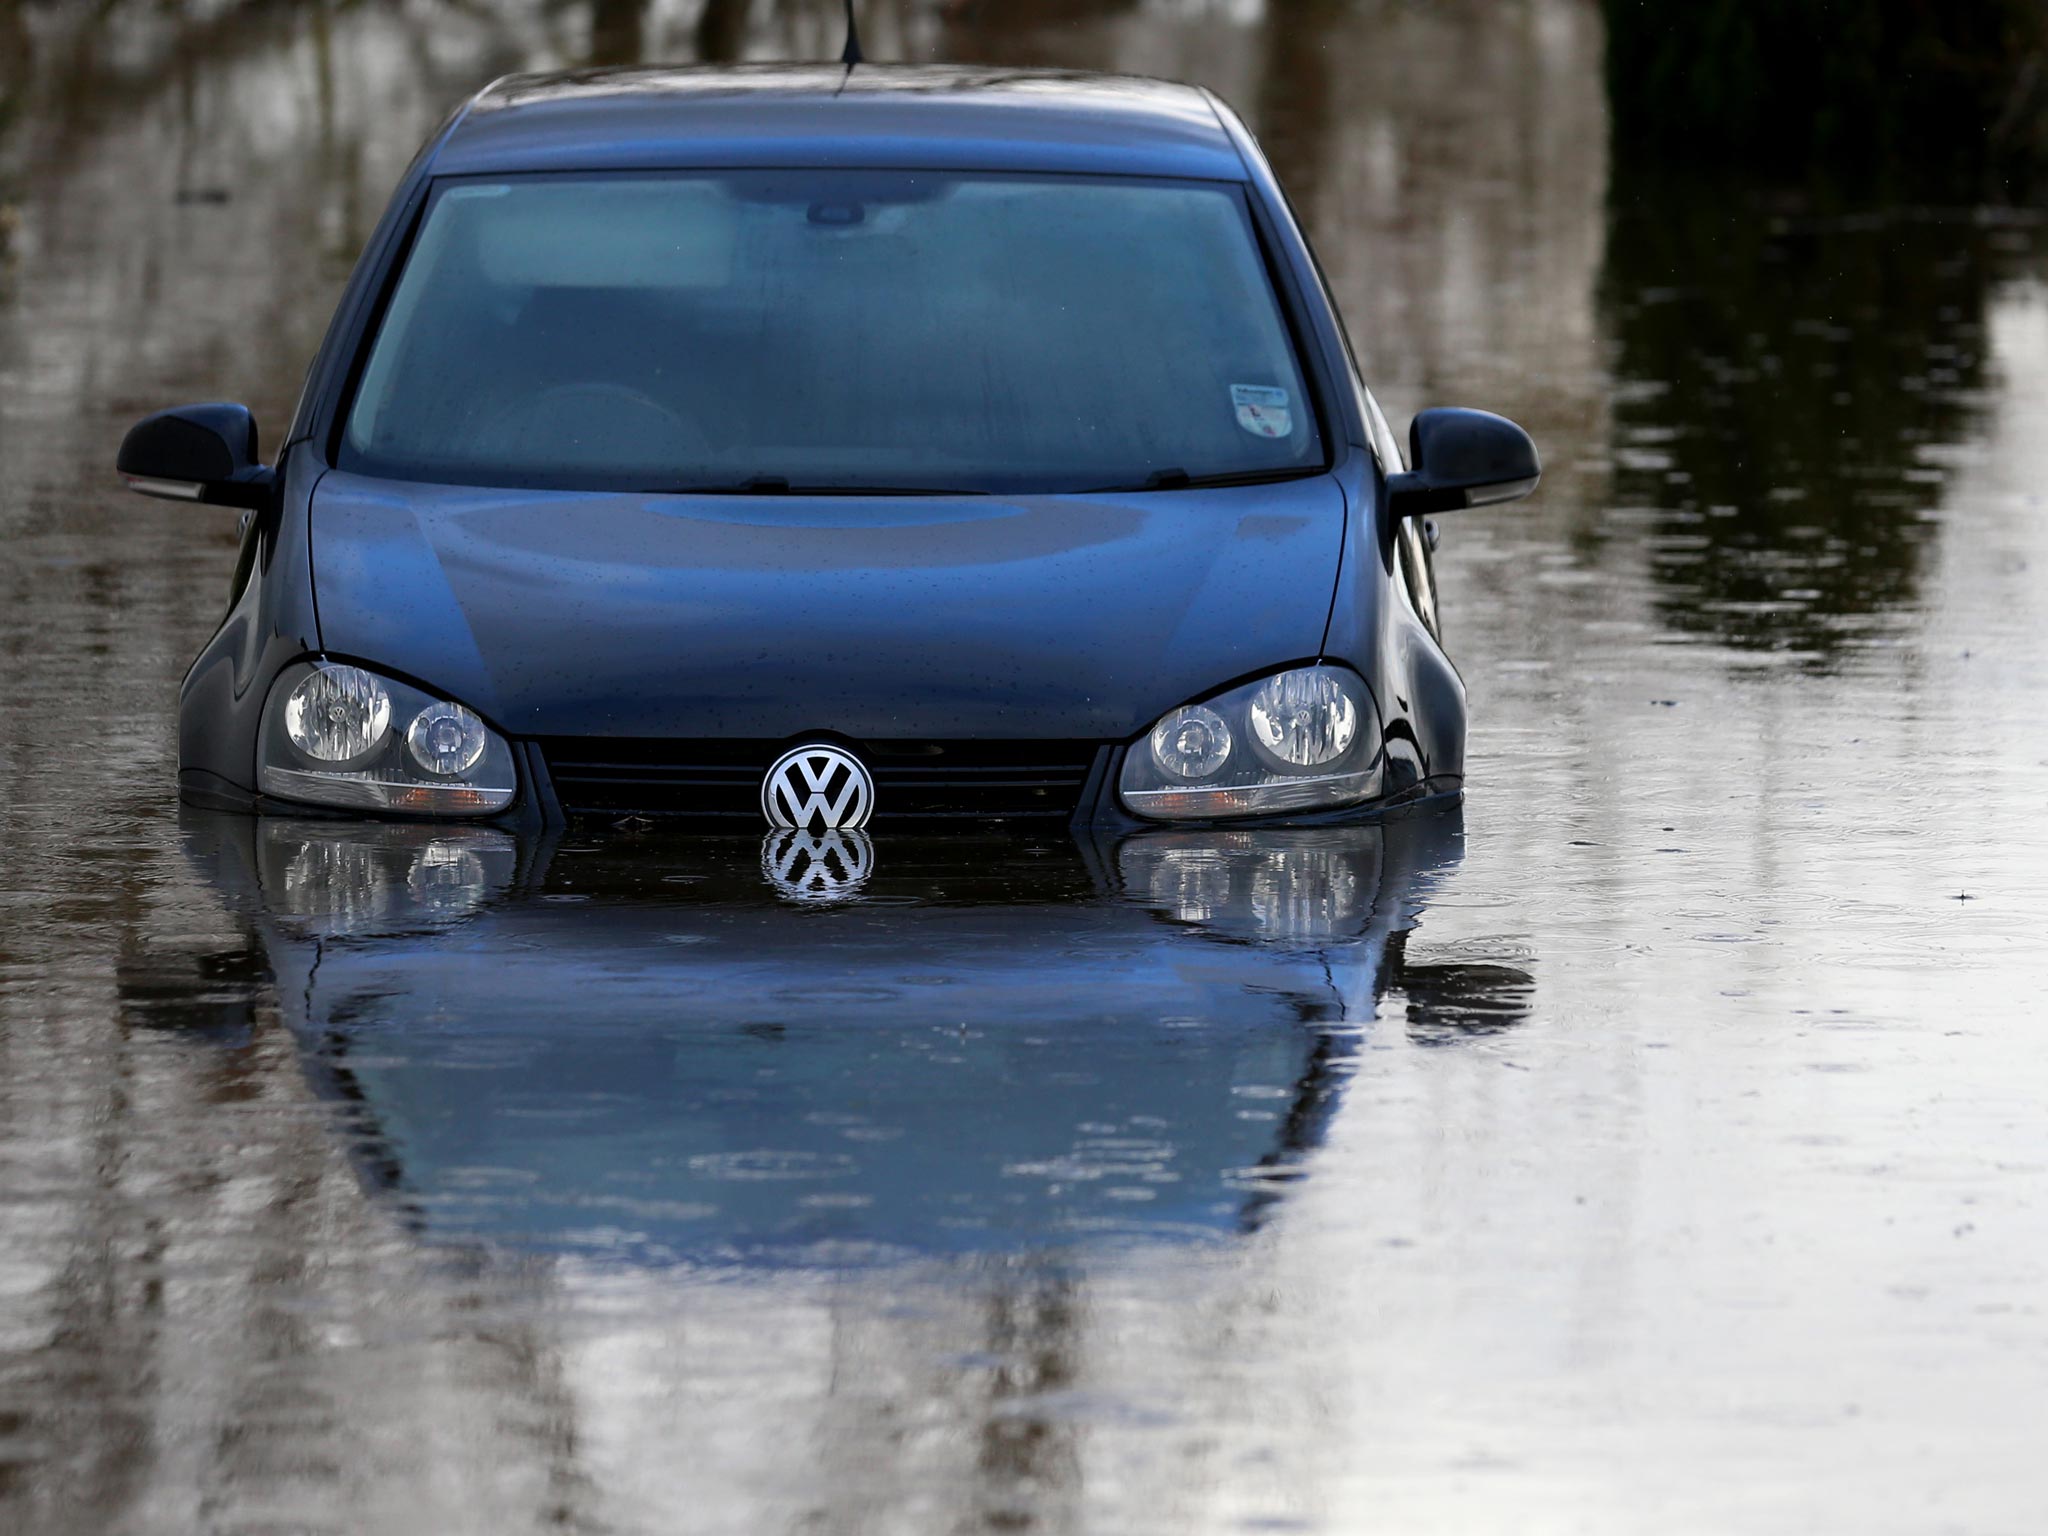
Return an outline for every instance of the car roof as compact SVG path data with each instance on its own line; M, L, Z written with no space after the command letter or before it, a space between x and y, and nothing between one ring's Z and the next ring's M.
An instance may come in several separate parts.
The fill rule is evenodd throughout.
M431 174L500 174L523 171L738 166L841 166L1084 172L1245 180L1249 173L1212 97L1195 87L1135 77L1070 72L860 64L856 66L631 67L509 76L484 89L464 109L433 155Z

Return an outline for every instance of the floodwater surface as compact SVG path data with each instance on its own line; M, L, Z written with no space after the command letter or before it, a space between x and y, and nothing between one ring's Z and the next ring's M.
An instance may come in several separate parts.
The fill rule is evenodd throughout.
M1480 404L1526 423L1548 466L1532 502L1444 518L1437 570L1474 721L1465 803L1347 830L851 841L835 848L242 819L180 810L173 795L175 685L218 613L235 552L234 515L122 496L110 461L130 420L169 402L240 397L277 430L354 254L412 149L452 103L501 71L598 60L836 54L836 4L33 5L0 8L0 744L0 1528L12 1533L313 1532L2032 1532L2048 1526L2048 945L2048 236L2033 208L1891 204L1678 183L1608 147L1598 11L1580 2L873 6L873 56L1101 67L1202 80L1243 109L1290 185L1387 413ZM828 901L811 860L859 888Z

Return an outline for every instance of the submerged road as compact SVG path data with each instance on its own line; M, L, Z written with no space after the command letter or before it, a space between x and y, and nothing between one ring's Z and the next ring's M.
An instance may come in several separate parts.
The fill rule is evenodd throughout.
M803 901L773 847L242 820L179 810L173 791L175 683L216 617L235 554L233 516L123 496L110 462L133 417L184 399L243 398L277 431L353 254L412 149L450 103L502 70L698 50L836 54L835 4L694 12L536 4L130 9L0 6L0 450L0 1528L12 1533L689 1531L2020 1532L2048 1522L2038 1430L2048 1397L2048 527L2048 233L2031 210L1752 199L1632 174L1608 149L1597 12L1584 5L1269 8L904 6L870 25L870 54L1115 68L1200 79L1244 109L1300 204L1387 412L1479 404L1527 424L1548 466L1533 502L1445 518L1437 572L1475 723L1464 806L1347 832L874 842L856 900Z

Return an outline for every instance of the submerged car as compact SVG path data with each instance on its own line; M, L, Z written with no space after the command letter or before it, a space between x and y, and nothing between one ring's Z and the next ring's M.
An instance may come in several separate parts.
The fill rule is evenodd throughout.
M248 512L228 613L184 680L180 706L180 793L212 808L621 823L666 817L823 830L902 821L1060 819L1089 824L1352 818L1462 785L1465 693L1438 635L1428 515L1527 494L1540 472L1527 434L1484 411L1426 410L1413 421L1407 461L1365 385L1312 256L1270 169L1236 115L1205 90L1126 77L863 66L854 68L636 69L508 78L469 101L420 153L359 260L272 466L245 407L213 403L156 414L128 433L116 466L134 490Z

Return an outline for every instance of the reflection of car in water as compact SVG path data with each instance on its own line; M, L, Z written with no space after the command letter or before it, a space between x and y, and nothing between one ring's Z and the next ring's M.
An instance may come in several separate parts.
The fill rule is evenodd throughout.
M188 812L193 856L251 927L315 1078L352 1107L366 1178L389 1188L425 1237L633 1260L783 1262L1068 1245L1111 1234L1220 1234L1254 1225L1324 1129L1361 1029L1399 970L1400 945L1432 878L1456 857L1456 809L1363 827L1156 833L1104 844L1071 841L891 841L836 854L861 880L835 902L753 839L642 847L538 843L488 828L291 821ZM1512 1016L1528 978L1507 972L1480 989Z

